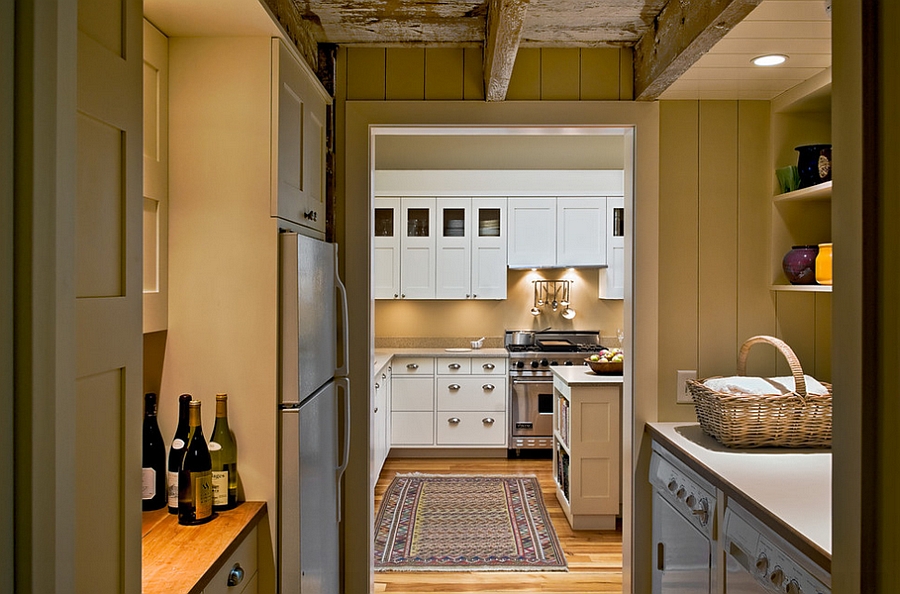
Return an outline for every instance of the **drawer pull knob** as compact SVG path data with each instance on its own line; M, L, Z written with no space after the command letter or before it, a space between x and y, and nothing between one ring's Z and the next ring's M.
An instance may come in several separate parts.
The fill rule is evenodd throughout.
M374 408L374 413L378 413L379 408L377 407Z
M375 390L380 389L380 384L376 382L375 385Z
M449 390L451 390L455 391L460 389L462 387L458 384L457 384L453 383L455 384L450 384L448 387Z
M418 369L418 364L414 363L410 363L406 365L407 369L414 370Z
M491 363L486 363L482 366L484 370L491 371L495 369L495 365Z
M230 587L236 586L240 584L244 578L244 569L237 562L229 573L227 581L227 585Z
M385 380L386 378L386 374L384 373L382 373L382 380Z
M483 390L488 391L493 391L495 388L496 387L492 384L488 383L482 386Z
M457 363L453 363L448 365L448 368L452 370L456 370L460 369L461 365Z
M496 420L490 417L487 417L481 420L485 424L492 425L495 421Z
M453 417L448 419L448 423L455 425L460 423L460 419L456 417Z

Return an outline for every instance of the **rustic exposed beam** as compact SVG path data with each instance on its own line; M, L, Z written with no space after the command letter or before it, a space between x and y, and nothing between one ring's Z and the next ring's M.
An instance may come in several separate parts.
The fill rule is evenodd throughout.
M301 55L315 73L318 69L318 50L314 30L316 26L315 19L309 17L314 15L303 15L292 0L263 0L281 24L299 51Z
M490 0L486 24L483 71L486 101L503 101L506 96L521 37L528 0Z
M653 23L653 27L644 34L635 47L634 58L634 88L636 100L650 100L655 99L756 7L763 0L670 0Z

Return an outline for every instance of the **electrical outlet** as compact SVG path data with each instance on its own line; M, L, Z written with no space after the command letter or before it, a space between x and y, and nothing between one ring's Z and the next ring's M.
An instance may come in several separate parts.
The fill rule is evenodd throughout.
M677 390L676 403L693 403L693 399L686 386L686 381L698 378L696 370L677 370Z

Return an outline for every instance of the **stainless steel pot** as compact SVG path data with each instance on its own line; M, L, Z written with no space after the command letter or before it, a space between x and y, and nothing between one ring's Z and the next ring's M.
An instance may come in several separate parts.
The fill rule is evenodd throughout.
M518 346L530 346L534 344L535 336L535 332L531 331L514 331L511 336L511 344Z

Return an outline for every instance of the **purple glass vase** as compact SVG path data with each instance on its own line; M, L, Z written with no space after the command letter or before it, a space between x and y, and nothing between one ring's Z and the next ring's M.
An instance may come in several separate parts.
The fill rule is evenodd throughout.
M784 272L791 284L800 285L815 284L815 260L818 253L818 245L800 245L794 247L784 256L782 264Z

